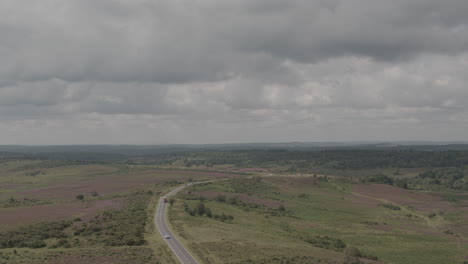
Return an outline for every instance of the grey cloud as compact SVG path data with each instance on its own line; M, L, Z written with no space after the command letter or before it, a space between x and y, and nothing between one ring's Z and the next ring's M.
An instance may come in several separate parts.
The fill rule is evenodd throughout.
M131 143L268 141L295 140L363 140L366 135L376 140L380 134L389 139L413 139L428 131L427 139L445 136L449 139L463 139L467 121L468 77L468 2L461 0L438 1L434 0L392 1L358 0L229 0L225 1L203 0L162 1L142 0L82 0L29 2L6 0L0 3L0 129L3 138L16 138L18 143L27 142L33 134L45 142L108 143L127 142ZM405 138L396 138L400 130L405 132ZM362 133L359 128L368 129L369 133Z
M411 57L426 52L458 54L468 48L468 33L466 13L468 6L466 1L453 0L445 1L394 1L389 2L365 0L341 1L305 1L301 0L285 1L258 0L226 1L116 1L112 0L84 1L72 0L67 2L52 0L30 3L9 0L3 2L0 23L2 63L0 73L1 79L30 81L54 78L70 81L96 81L180 83L198 81L218 81L237 75L246 75L273 68L285 60L312 63L330 58L349 55L368 56L376 59L389 60ZM271 57L260 55L268 53Z

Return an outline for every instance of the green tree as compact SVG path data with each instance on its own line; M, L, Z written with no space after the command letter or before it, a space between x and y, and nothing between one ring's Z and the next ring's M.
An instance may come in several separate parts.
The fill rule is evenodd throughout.
M206 208L204 204L205 203L199 202L197 205L196 209L196 213L201 216L204 214L205 214L206 210Z
M210 208L206 207L205 209L205 213L207 217L211 218L212 217L212 213Z

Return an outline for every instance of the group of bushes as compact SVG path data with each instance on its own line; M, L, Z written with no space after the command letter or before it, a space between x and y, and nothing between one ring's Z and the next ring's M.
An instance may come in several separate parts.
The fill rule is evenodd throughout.
M85 199L85 195L81 194L79 194L74 197L78 200L83 200ZM95 197L99 196L98 192L97 191L93 191L89 194L91 194L91 196Z
M44 222L31 225L23 226L15 230L6 232L0 233L0 248L39 248L46 247L46 240L51 238L62 239L67 237L64 231L67 228L71 225L71 221L55 221L51 222Z
M406 189L441 189L464 190L468 190L468 181L465 177L463 169L457 168L442 168L440 169L424 171L417 176L412 178L397 178L395 179L381 173L363 178L361 182L370 183L387 184Z
M62 221L44 222L20 227L14 230L0 233L0 248L40 248L48 246L52 248L63 247L65 248L79 246L83 240L87 243L109 246L133 246L145 244L144 235L147 216L146 209L152 193L145 191L139 191L128 195L125 206L119 210L106 210L95 216L95 218L86 223L82 223L80 218L75 218L75 224L71 221ZM74 232L71 234L65 229L70 229ZM13 200L9 202L17 202Z
M333 238L326 236L311 236L313 237L308 237L304 238L304 241L317 247L333 250L337 250L339 251L347 247L346 246L346 245L341 239Z
M74 235L91 238L98 243L101 243L107 246L132 246L145 244L144 235L147 215L146 210L151 194L147 192L140 191L129 195L125 207L120 210L108 210L98 215L88 223L83 224L74 230Z
M296 238L300 239L316 247L339 251L343 250L347 246L341 239L328 237L329 236L322 236L318 235L312 236L306 233L300 231L296 229L292 226L285 222L280 222L279 226L282 230L288 232L292 236Z
M406 178L400 178L394 179L386 175L380 173L375 175L364 177L361 181L365 183L371 183L386 184L395 186L400 188L407 189L409 188L409 180Z
M401 207L393 204L387 203L382 203L384 204L379 204L379 206L392 210L401 210Z
M212 198L209 198L202 196L188 195L182 196L188 200L199 200L203 203L204 201L209 200L227 204L238 207L246 211L255 210L260 213L270 216L283 216L292 215L292 213L286 210L285 205L280 205L276 208L270 208L263 204L251 203L240 200L237 196L218 195ZM187 212L192 215L196 215L196 208L192 209L189 208Z
M378 261L379 258L375 256L362 253L360 250L354 247L347 247L345 251L345 259L344 264L361 264L365 263L361 261L360 258L368 259L369 260Z
M203 202L199 202L196 206L195 208L190 208L187 203L183 203L184 209L189 215L194 216L202 216L204 215L208 217L222 222L231 221L235 218L231 215L227 215L223 212L222 214L213 214L210 208L206 206Z
M39 205L48 204L51 202L49 201L34 199L26 198L20 199L12 197L5 200L0 200L0 208L6 208L17 207L26 206Z

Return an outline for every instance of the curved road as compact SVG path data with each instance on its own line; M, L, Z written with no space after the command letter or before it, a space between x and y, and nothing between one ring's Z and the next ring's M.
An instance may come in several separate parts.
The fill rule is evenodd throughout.
M172 232L168 226L166 222L166 207L167 203L164 203L164 197L160 197L159 204L156 213L155 220L155 224L158 230L163 238L178 258L182 264L198 264L197 260L192 256L188 250L183 246ZM180 186L166 194L166 197L170 197L185 188L187 186ZM168 235L170 237L167 239L164 237ZM204 182L198 182L201 183L206 183Z

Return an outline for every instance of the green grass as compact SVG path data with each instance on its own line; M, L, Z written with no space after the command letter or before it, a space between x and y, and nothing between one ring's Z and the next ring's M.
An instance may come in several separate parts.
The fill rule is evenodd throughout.
M339 250L329 250L307 243L305 238L310 237L325 236L343 240L347 246L357 247L366 255L376 256L385 263L413 263L418 264L461 263L468 250L468 244L461 242L455 235L443 234L443 228L447 225L456 224L467 215L466 211L444 216L437 216L429 219L424 213L402 207L398 210L381 206L365 206L352 201L351 183L337 179L321 180L312 180L308 185L286 177L267 177L258 182L254 179L232 180L191 187L178 195L175 205L170 208L170 218L174 228L197 255L207 263L239 263L260 262L266 259L279 258L290 259L295 256L315 257L323 260L342 261L344 256ZM264 209L253 209L209 199L204 203L215 213L223 212L234 216L234 221L226 223L216 221L205 216L191 216L184 212L182 206L184 202L194 207L197 202L187 193L207 191L237 194L249 194L254 197L279 201L285 206L288 214L275 216L265 214Z

